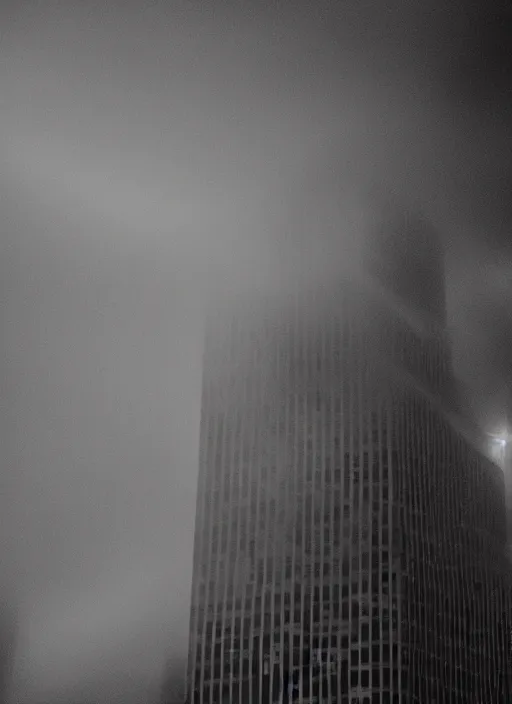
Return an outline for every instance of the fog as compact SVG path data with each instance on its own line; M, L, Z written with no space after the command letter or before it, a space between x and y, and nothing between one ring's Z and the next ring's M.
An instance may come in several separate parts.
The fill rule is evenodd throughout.
M11 701L20 704L79 702L138 704L156 701L167 658L178 669L186 654L197 468L204 306L216 279L237 268L233 296L250 295L251 287L277 275L271 249L279 238L327 238L311 272L335 275L336 263L356 250L362 233L377 216L375 189L427 214L446 242L450 323L458 372L466 381L471 404L486 426L500 422L512 379L512 290L510 117L511 17L495 6L493 18L482 10L410 2L376 10L370 3L264 4L198 3L123 3L5 3L1 14L0 75L2 362L2 596L19 619Z

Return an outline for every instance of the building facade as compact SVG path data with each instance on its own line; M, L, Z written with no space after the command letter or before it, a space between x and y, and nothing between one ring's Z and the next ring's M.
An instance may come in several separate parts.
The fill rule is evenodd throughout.
M480 451L451 408L452 380L449 351L444 335L444 302L441 253L424 228L395 223L393 236L380 238L378 254L362 271L340 271L339 281L313 282L298 271L292 286L279 294L263 292L210 316L205 345L199 476L187 694L193 704L260 704L295 701L346 704L353 702L485 703L510 701L510 585L501 472Z

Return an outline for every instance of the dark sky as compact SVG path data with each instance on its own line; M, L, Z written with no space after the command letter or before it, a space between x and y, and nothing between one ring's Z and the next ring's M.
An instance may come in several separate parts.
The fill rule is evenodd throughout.
M347 249L374 214L367 187L376 186L425 211L446 240L450 321L459 371L470 384L472 404L486 424L498 423L512 371L511 121L512 21L510 10L468 3L390 2L252 3L164 2L47 2L4 3L0 20L0 87L2 346L2 428L5 463L2 478L2 587L20 611L14 702L24 704L82 702L140 704L157 691L164 657L180 659L185 651L191 570L200 396L202 302L208 277L220 276L228 261L238 266L240 291L264 275L268 245L279 231L344 235Z

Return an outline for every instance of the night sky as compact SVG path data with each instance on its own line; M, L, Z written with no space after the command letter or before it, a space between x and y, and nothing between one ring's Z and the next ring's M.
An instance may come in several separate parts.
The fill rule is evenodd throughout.
M203 303L210 282L235 264L241 292L266 275L271 244L283 230L309 237L326 236L342 258L375 214L369 193L374 188L426 213L445 240L450 323L458 374L467 382L469 403L486 428L500 424L512 378L512 130L512 13L504 6L463 3L396 2L229 3L171 2L47 2L4 3L0 13L1 370L2 398L1 584L5 597L20 613L13 702L17 704L148 702L158 693L164 660L183 661L186 648L199 430Z

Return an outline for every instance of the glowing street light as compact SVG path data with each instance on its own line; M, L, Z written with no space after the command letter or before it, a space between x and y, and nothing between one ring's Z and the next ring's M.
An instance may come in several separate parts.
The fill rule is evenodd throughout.
M497 443L502 446L506 446L508 443L512 442L512 434L505 430L503 430L497 433L489 433L490 438Z
M489 433L490 442L491 448L490 446L491 453L495 461L505 470L505 465L509 451L512 446L512 434L506 430L503 430L497 433Z

